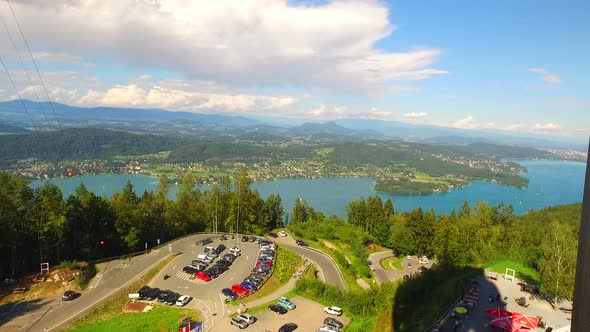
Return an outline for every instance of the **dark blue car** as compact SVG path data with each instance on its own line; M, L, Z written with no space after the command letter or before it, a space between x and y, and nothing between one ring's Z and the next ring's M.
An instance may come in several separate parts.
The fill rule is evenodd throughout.
M233 300L234 299L235 299L239 296L229 288L225 288L222 290L222 294L227 297Z
M241 283L242 286L247 289L251 291L251 290L255 290L256 288L257 287L252 284L248 282L245 281Z

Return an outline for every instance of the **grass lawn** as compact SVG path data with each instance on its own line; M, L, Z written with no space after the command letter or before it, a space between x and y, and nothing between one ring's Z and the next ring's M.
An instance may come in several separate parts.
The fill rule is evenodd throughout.
M403 257L390 257L381 261L381 264L384 269L389 270L402 270L404 269L402 265Z
M523 280L528 283L536 284L538 285L540 280L539 273L531 267L525 265L521 262L507 259L503 260L500 260L486 264L484 267L484 269L503 274L506 272L506 268L509 268L515 270L515 274L517 279Z
M100 321L90 324L81 325L69 331L83 332L88 331L98 332L102 331L106 332L117 331L176 331L183 318L189 317L197 321L202 321L201 313L199 310L187 309L156 305L153 310L143 313L123 313L111 318L111 319Z
M71 325L73 330L78 331L77 329L87 326L97 326L106 322L114 319L119 316L123 315L122 310L123 306L129 301L128 294L135 292L144 285L148 284L150 280L154 278L160 271L176 257L175 255L170 255L156 266L128 286L121 289L107 300L103 302L93 309L86 315L73 322Z

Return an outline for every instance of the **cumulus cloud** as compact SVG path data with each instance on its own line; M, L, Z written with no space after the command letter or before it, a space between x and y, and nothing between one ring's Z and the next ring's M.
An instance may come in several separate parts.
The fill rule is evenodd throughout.
M547 70L543 68L529 68L528 71L533 73L540 74L539 79L540 79L550 84L556 84L561 82L562 81L560 76L552 74Z
M448 71L431 67L441 54L440 50L427 48L394 53L376 49L375 44L395 31L396 27L388 20L389 14L385 5L376 1L350 0L311 5L298 5L284 0L190 1L106 0L63 0L47 1L27 0L13 3L32 46L52 52L86 55L105 54L139 66L165 68L182 73L190 79L211 80L231 85L245 84L299 86L349 92L368 93L385 88L393 81L423 80Z
M551 123L536 123L531 125L525 124L520 124L500 125L493 122L481 123L476 121L474 117L468 116L454 122L449 125L451 127L465 129L492 129L505 131L522 133L523 132L534 134L563 135L568 135L559 124Z
M407 113L403 114L404 117L409 118L417 119L418 118L424 118L428 116L428 113L424 112L409 112L411 113Z

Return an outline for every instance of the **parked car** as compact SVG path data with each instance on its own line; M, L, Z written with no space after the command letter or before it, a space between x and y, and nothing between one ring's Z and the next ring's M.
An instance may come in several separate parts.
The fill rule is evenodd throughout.
M257 267L263 265L268 267L272 267L273 265L273 263L268 261L262 260L263 261L259 261L261 260L257 261L256 265Z
M226 246L222 244L219 244L215 249L215 250L217 254L221 254L226 248Z
M338 329L339 329L343 328L344 324L334 318L330 317L326 317L324 320L324 324L330 326L334 327Z
M146 299L151 301L157 299L157 298L161 292L162 291L158 288L152 288L146 295L145 297Z
M186 266L182 268L183 272L193 275L194 275L199 271L196 267L190 266Z
M241 329L247 328L248 327L248 323L244 320L236 316L237 317L233 317L230 322L232 326L233 325L238 327Z
M412 256L408 255L407 258L407 260L411 260L412 258Z
M249 242L254 242L258 239L254 236L250 236L252 237L249 237Z
M278 235L282 237L286 237L288 234L283 230L279 232Z
M192 259L191 265L196 267L205 266L208 264L204 263L201 261L197 259L193 260Z
M146 297L146 296L149 292L152 289L148 286L142 286L137 292L142 299Z
M324 310L325 313L333 315L338 316L342 315L342 309L338 307L334 306L329 306L331 307L325 307Z
M221 273L221 271L215 267L212 267L205 271L205 273L206 273L212 278L214 279L218 277Z
M261 273L268 274L270 272L270 268L266 266L262 265L264 266L259 266L254 268L252 271L252 272L257 273Z
M197 245L204 245L209 244L213 242L211 239L212 238L205 238L207 239L203 239L196 242Z
M257 320L257 318L256 317L246 313L236 316L244 320L250 325L256 322Z
M247 236L243 236L241 240L243 241L241 242L248 242L249 241L249 237Z
M249 290L245 288L245 287L240 284L234 284L231 289L233 292L239 295L247 295L249 292Z
M206 254L206 255L208 258L212 260L218 257L220 255L215 251L211 251Z
M261 283L261 282L258 281L250 277L248 277L244 279L244 281L252 285L258 289L258 288Z
M207 253L213 251L215 248L211 246L208 246L204 248L204 253Z
M292 310L296 308L296 305L288 299L284 297L280 297L278 300L278 304L288 309Z
M268 236L275 238L276 238L279 236L275 233L271 232L267 234L270 235Z
M288 310L285 308L277 304L270 304L268 308L272 311L277 313L278 314L286 314Z
M158 296L157 301L160 302L165 302L168 297L172 292L169 290L164 290L163 292L162 290Z
M196 277L206 282L208 282L212 279L210 275L204 271L199 271L198 273L197 271Z
M321 327L315 332L338 332L339 330L339 329L329 325L325 325Z
M286 323L280 327L278 331L281 332L290 332L295 331L298 327L298 325L294 323Z
M176 306L184 306L193 299L191 297L187 295L183 295L179 297L176 302Z
M173 292L171 292L169 296L167 298L165 302L169 305L175 305L180 296L180 294Z
M239 296L236 293L229 288L226 288L222 289L222 294L228 298L232 299L233 300L237 298Z
M249 291L256 290L256 286L248 282L244 281L245 282L240 283L240 285Z
M76 292L74 291L68 290L70 291L65 291L63 295L62 296L62 301L68 301L72 300L76 298Z
M309 246L305 241L301 240L296 240L297 245L301 246L305 246L305 247Z
M230 253L235 252L241 252L241 249L235 246L233 247L228 250Z
M232 254L228 254L230 253L226 254L222 257L222 259L227 261L231 263L233 263L237 257Z

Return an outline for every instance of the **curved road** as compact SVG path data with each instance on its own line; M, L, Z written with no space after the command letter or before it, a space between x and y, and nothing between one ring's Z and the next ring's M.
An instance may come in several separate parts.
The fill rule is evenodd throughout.
M397 274L393 271L385 270L381 265L381 261L389 257L393 257L394 255L392 251L382 251L369 255L368 259L371 263L373 271L376 277L377 283L380 284L391 281L395 280Z
M165 268L166 270L178 268L174 262L184 261L196 249L201 251L200 247L195 249L195 241L205 238L215 236L210 234L197 234L174 241L167 247L128 259L115 260L105 264L105 266L90 283L90 288L82 292L81 296L72 302L62 302L60 297L49 298L33 301L14 304L0 319L0 331L58 331L66 326L68 322L86 313L102 301L135 280L164 259L171 253L187 253L187 255L181 255ZM328 256L312 249L297 246L291 237L276 239L282 245L315 263L326 282L346 290L346 286L336 265ZM222 301L211 293L211 300L220 301L220 307L211 310L222 312L225 311ZM222 287L208 287L217 295ZM190 302L195 306L204 304ZM221 319L222 315L214 318ZM156 277L156 284L160 283ZM214 301L205 301L210 303Z
M347 290L347 286L343 279L338 267L336 264L328 255L316 250L296 245L295 240L290 236L286 237L281 237L272 240L286 248L295 252L301 256L310 260L318 266L323 279L326 283L331 284L343 290Z

